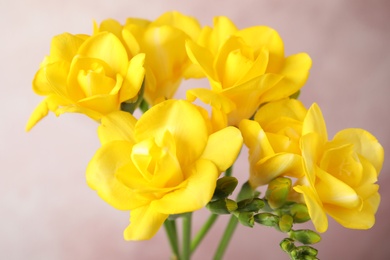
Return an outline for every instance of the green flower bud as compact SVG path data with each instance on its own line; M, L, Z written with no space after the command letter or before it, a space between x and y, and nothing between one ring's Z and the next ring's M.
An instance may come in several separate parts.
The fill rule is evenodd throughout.
M290 208L290 213L293 217L294 221L294 223L303 223L308 221L309 219L310 221L310 216L308 212L307 206L305 204L295 203L297 204L293 204Z
M217 182L216 186L212 200L221 199L225 198L232 194L236 187L238 183L237 179L234 177L229 176L225 176L217 180Z
M296 260L317 260L319 259L315 256L303 254L304 253L300 251L299 248L295 248L297 249L293 249L290 253L291 259Z
M240 223L244 225L244 226L253 227L254 225L254 216L253 212L237 212L237 210L234 214L238 219Z
M278 223L280 231L285 232L289 232L291 229L293 225L293 217L289 215L281 215L283 216L279 218L279 223Z
M300 254L301 255L313 256L317 256L318 252L318 250L312 247L308 246L301 246L296 248L297 250Z
M237 210L241 212L257 212L262 208L266 205L265 204L264 201L258 198L253 198L255 199L249 199L243 200L238 202L238 208Z
M224 198L226 199L221 199L209 202L206 207L213 213L216 214L229 214L233 211L237 209L237 204L235 201L228 199Z
M320 241L321 240L321 236L315 232L311 230L291 230L289 234L290 236L290 238L294 239L304 244L314 244Z
M254 215L254 221L262 225L273 227L277 226L279 221L279 217L270 213L262 213Z
M307 255L302 255L302 252L296 248L297 249L293 249L290 253L291 259L296 260L316 260L319 259L315 256Z
M279 177L277 178L272 180L268 185L268 186L265 197L268 201L269 206L273 209L275 209L279 208L285 204L288 195L291 189L291 179L284 177Z
M294 240L289 238L285 238L285 239L281 241L280 246L282 250L288 253L292 251L292 250L296 248L295 243L294 245Z

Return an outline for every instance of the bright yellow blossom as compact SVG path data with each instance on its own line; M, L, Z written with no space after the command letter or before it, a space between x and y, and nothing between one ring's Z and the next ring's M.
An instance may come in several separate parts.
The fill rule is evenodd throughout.
M355 229L367 229L372 227L375 221L375 214L380 202L380 196L376 182L383 163L384 155L383 149L374 136L362 129L346 129L337 133L331 141L327 141L327 132L321 111L315 103L309 110L302 131L301 146L305 176L294 189L303 195L304 200L308 207L309 213L317 231L324 232L328 229L327 213L344 227Z
M187 91L187 99L192 100L198 98L214 108L214 113L219 112L227 116L228 124L237 126L241 119L250 118L261 104L286 98L298 91L306 82L311 64L311 59L307 54L301 53L285 57L283 44L282 40L276 31L266 26L256 26L238 30L232 22L226 17L215 17L214 22L214 28L205 27L202 31L197 42L187 42L187 52L192 62L200 67L210 82L211 90L195 89Z
M27 130L31 129L36 123L51 111L58 115L67 112L74 112L83 113L94 119L98 119L107 114L120 109L120 104L125 101L136 99L144 78L144 53L133 57L128 56L125 48L119 39L114 34L103 32L90 37L83 35L73 35L66 33L54 37L51 44L50 55L44 60L33 81L33 90L38 94L46 97L33 112L27 125Z
M145 64L147 69L146 73L146 77L144 98L149 104L153 105L164 99L169 99L173 97L183 78L188 78L199 77L199 71L193 68L193 65L188 58L185 47L185 41L189 39L193 40L197 39L201 29L199 22L194 18L175 11L165 13L153 21L139 19L129 18L124 26L115 20L109 19L102 22L99 27L95 24L95 32L104 31L109 31L114 33L122 40L131 56L141 52L146 54Z
M249 148L249 153L250 173L249 182L252 187L256 187L267 184L276 177L281 176L301 177L303 174L301 159L301 153L299 145L301 136L303 123L306 118L307 110L300 101L293 99L284 99L284 100L268 103L261 107L256 114L254 120L242 120L239 126L243 136L245 145Z
M119 209L131 211L130 224L124 232L125 240L140 240L152 238L169 215L195 211L205 206L210 200L213 194L218 176L234 163L242 145L242 139L239 129L232 127L227 127L210 135L208 125L205 120L204 113L200 112L200 108L186 101L168 100L158 104L150 109L137 121L129 114L122 112L113 113L102 119L102 124L99 129L99 136L103 145L97 152L89 164L87 171L87 182L106 202Z

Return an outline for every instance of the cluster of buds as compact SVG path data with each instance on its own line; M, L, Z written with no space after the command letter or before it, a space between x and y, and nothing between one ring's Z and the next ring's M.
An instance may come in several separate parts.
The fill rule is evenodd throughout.
M252 227L256 224L274 228L279 231L288 234L289 237L284 239L280 244L282 250L289 254L291 259L316 259L317 250L307 245L318 243L321 239L320 235L313 231L308 229L294 230L292 225L306 222L310 220L307 205L287 200L291 187L291 179L284 177L278 177L271 181L263 198L260 198L261 193L255 190L247 183L243 185L239 194L236 200L228 198L233 192L237 186L238 182L236 178L230 176L226 176L218 179L215 191L212 200L208 203L207 208L214 214L231 214L235 216L242 225ZM296 246L294 242L305 244L301 246Z

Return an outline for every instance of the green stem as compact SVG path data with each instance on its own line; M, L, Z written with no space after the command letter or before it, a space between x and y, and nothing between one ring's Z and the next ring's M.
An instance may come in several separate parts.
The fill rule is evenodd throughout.
M167 219L164 223L164 225L169 241L171 248L172 251L174 255L172 258L175 259L179 260L180 258L178 243L177 233L176 228L176 224L175 220L171 220Z
M182 259L180 260L189 260L191 255L191 231L192 213L191 212L183 214L183 228L182 233L183 231L182 243L183 241L182 248Z
M222 259L223 256L230 241L233 234L238 223L238 218L233 215L231 215L229 222L226 228L221 240L214 257L213 259L215 260L219 260Z
M195 251L197 247L203 239L208 232L219 216L220 215L214 214L212 214L207 220L202 227L198 232L195 237L192 241L191 246L191 253Z
M223 255L224 254L233 234L237 226L238 222L238 218L234 215L232 214L229 221L216 252L214 258L212 259L217 260L218 260L222 259ZM239 193L237 196L237 201L240 201L246 199L253 198L255 195L254 191L251 187L248 182L247 182L243 184Z

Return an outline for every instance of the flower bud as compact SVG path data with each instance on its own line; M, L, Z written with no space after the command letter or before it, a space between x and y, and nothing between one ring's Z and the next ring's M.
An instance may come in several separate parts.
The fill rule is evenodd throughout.
M286 238L282 240L280 244L281 249L286 252L289 253L294 249L296 248L295 243L294 245L294 240L290 238Z
M310 216L308 212L307 206L304 204L296 203L291 206L290 211L291 216L293 216L294 222L295 223L303 223L309 220L310 220Z
M284 177L279 177L277 178L272 180L268 185L268 186L265 197L268 201L269 204L272 209L276 209L279 208L284 205L291 188L291 179Z
M221 199L226 198L230 195L232 194L238 183L237 179L234 177L229 176L225 176L217 180L217 182L213 197L213 200L217 199Z
M254 217L254 221L257 223L261 224L261 225L273 227L277 226L277 225L279 221L279 217L270 213L259 213L261 214L256 214Z
M296 249L300 254L301 255L313 256L317 256L318 252L318 250L312 247L308 246L299 246L301 247L297 247Z
M233 211L237 209L237 204L235 201L225 198L223 199L221 199L209 202L206 207L213 213L216 214L229 214Z
M314 244L320 241L321 240L321 236L315 232L311 230L291 230L289 234L290 236L290 238L294 239L304 244Z
M291 259L296 260L316 260L319 259L315 256L307 255L303 255L302 252L299 251L297 247L296 249L293 249L290 253L290 255Z
M279 222L278 224L280 231L285 232L289 232L291 229L293 225L293 217L289 215L281 215L283 216L279 218Z
M255 199L248 199L238 202L238 208L237 210L241 212L257 212L262 208L266 205L265 204L264 201L258 198L253 198Z
M245 226L252 227L254 226L254 216L253 212L236 212L235 215L238 218L239 222Z

